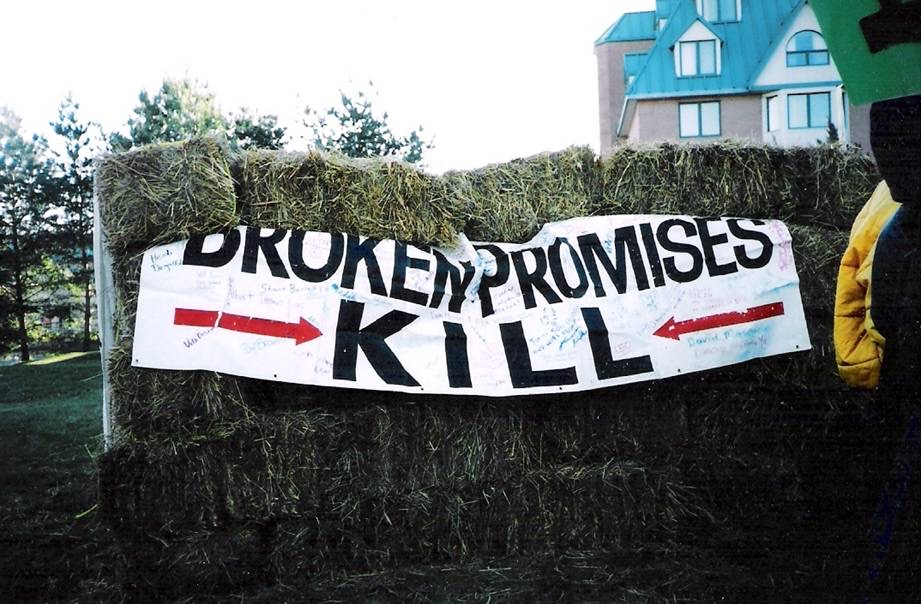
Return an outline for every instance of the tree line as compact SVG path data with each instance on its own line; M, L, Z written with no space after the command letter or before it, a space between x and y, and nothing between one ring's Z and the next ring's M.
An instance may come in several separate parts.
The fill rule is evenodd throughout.
M215 97L204 85L189 79L167 79L153 95L143 89L122 131L106 133L100 125L82 116L79 103L69 94L59 105L56 118L49 122L54 140L25 132L19 117L9 109L0 107L0 355L15 351L22 362L29 361L36 346L63 349L91 350L96 344L94 331L93 214L92 182L94 157L107 152L121 152L147 144L177 141L200 135L222 136L234 150L261 149L280 150L292 142L288 127L280 124L276 115L263 114L244 108L226 114L220 110ZM375 112L370 92L340 93L340 104L319 111L306 107L303 118L309 144L321 150L336 151L352 157L392 156L417 164L433 145L422 136L422 127L398 137L387 124L388 115Z

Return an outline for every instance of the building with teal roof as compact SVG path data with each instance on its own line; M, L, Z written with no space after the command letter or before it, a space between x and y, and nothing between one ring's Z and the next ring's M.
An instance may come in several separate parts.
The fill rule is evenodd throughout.
M727 138L755 140L783 146L813 145L828 140L830 135L869 148L868 108L851 106L808 0L657 0L653 11L625 13L594 42L598 66L600 132L602 154L624 141L702 141Z

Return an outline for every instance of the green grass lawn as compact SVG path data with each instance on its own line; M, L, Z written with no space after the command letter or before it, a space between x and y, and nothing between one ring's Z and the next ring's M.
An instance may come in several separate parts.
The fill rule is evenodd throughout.
M104 531L98 530L94 512L96 493L94 457L101 449L101 366L98 352L62 355L24 364L0 367L0 537L0 593L4 601L50 601L71 600L93 591L92 584L101 578Z

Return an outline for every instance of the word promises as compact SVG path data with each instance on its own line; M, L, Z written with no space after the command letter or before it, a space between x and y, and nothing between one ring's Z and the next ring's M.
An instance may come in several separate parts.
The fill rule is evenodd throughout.
M134 365L172 369L209 369L245 376L309 384L406 391L504 396L526 393L573 391L664 377L809 348L788 231L781 222L672 216L587 217L548 225L527 244L477 243L450 250L352 235L244 227L148 250L143 263L134 350Z

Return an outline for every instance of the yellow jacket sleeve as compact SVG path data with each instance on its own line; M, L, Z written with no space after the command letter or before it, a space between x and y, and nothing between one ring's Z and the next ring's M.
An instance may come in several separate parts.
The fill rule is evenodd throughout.
M848 247L843 256L839 267L836 291L834 325L834 342L839 376L850 385L862 388L875 388L878 382L885 340L875 328L871 316L871 281L873 256L878 235L900 205L892 199L887 184L882 182L862 209L853 223Z

